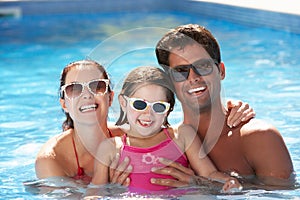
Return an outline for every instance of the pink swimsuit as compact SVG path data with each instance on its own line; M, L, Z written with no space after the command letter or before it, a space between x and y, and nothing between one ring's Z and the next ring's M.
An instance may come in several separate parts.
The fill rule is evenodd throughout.
M152 184L150 181L151 178L160 178L175 179L172 177L167 175L163 175L152 173L151 170L152 167L164 167L158 160L160 157L169 159L170 160L175 161L181 164L186 167L188 167L188 161L184 153L180 149L177 144L173 141L169 134L168 130L165 128L163 130L167 137L167 139L157 145L151 147L145 148L130 146L126 145L126 135L123 135L123 146L121 150L121 157L120 161L122 161L127 155L130 159L130 163L133 167L133 170L129 177L130 177L130 186L133 190L138 188L148 190L160 190L169 189L169 187L156 185Z

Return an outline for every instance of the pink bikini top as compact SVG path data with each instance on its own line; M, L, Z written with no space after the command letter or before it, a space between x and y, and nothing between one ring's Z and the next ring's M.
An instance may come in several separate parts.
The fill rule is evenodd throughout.
M151 178L158 178L175 179L168 175L164 175L156 174L151 172L151 168L156 167L161 167L165 166L161 164L158 159L161 157L166 158L170 160L175 161L181 164L186 167L188 167L188 161L185 155L178 146L172 139L169 134L168 130L165 127L163 130L168 139L154 146L145 148L130 146L126 145L126 135L122 135L123 145L121 152L120 163L126 156L130 158L130 163L133 167L133 172L129 175L130 181L130 188L137 191L150 190L162 190L169 189L169 187L156 185L152 184L150 181Z

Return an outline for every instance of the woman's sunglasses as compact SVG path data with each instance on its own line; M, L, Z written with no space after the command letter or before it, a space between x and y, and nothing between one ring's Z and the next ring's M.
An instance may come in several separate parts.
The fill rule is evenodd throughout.
M106 93L107 93L109 83L109 79L95 79L97 80L92 80L88 82L79 83L79 82L67 84L62 86L61 89L61 97L64 91L64 94L65 92L67 98L72 99L80 97L82 95L85 86L88 88L89 92L93 94L94 95L103 95Z
M172 78L175 82L181 82L187 80L190 72L190 68L193 69L193 70L197 75L204 76L208 75L212 73L214 64L216 64L218 67L218 63L216 60L212 59L200 59L192 64L186 65L181 65L170 68L169 67L169 72Z
M169 109L170 107L170 103L162 101L153 102L151 103L145 100L137 98L131 98L124 95L125 96L123 96L134 110L138 111L142 111L146 110L149 105L155 113L162 114L166 113Z

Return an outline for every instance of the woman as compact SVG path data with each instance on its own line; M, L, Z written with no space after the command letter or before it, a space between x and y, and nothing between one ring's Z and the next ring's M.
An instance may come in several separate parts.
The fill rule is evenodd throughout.
M37 156L36 161L36 174L38 178L43 178L59 176L70 177L83 180L89 184L94 168L94 153L99 143L107 137L113 137L112 132L108 129L107 124L108 109L111 106L114 94L110 87L110 80L103 66L91 60L82 60L70 64L65 67L62 73L60 81L60 104L66 116L66 119L62 126L64 132L52 138L44 144ZM125 180L119 179L118 181L122 183ZM127 178L126 173L122 177ZM120 171L124 171L123 167ZM117 134L114 130L116 136Z

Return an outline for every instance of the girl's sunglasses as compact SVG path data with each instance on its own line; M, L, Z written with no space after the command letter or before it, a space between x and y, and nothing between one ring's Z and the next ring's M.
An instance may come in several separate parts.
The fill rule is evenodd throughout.
M79 82L67 84L62 86L61 89L61 97L64 91L64 94L65 92L67 98L72 99L80 97L82 95L85 86L88 88L89 92L93 94L94 95L103 95L107 93L109 83L109 79L95 79L97 80L92 80L88 82L79 83Z
M212 59L200 59L192 64L186 65L181 65L170 68L169 67L169 72L172 78L175 82L181 82L187 80L190 72L190 69L194 69L193 70L197 75L204 76L208 75L212 73L214 64L218 65L217 61L216 61Z
M170 107L170 103L162 101L153 102L151 103L145 100L137 98L131 98L124 95L123 97L127 100L132 108L137 111L142 111L146 110L149 105L155 113L162 114L166 113L169 109Z

